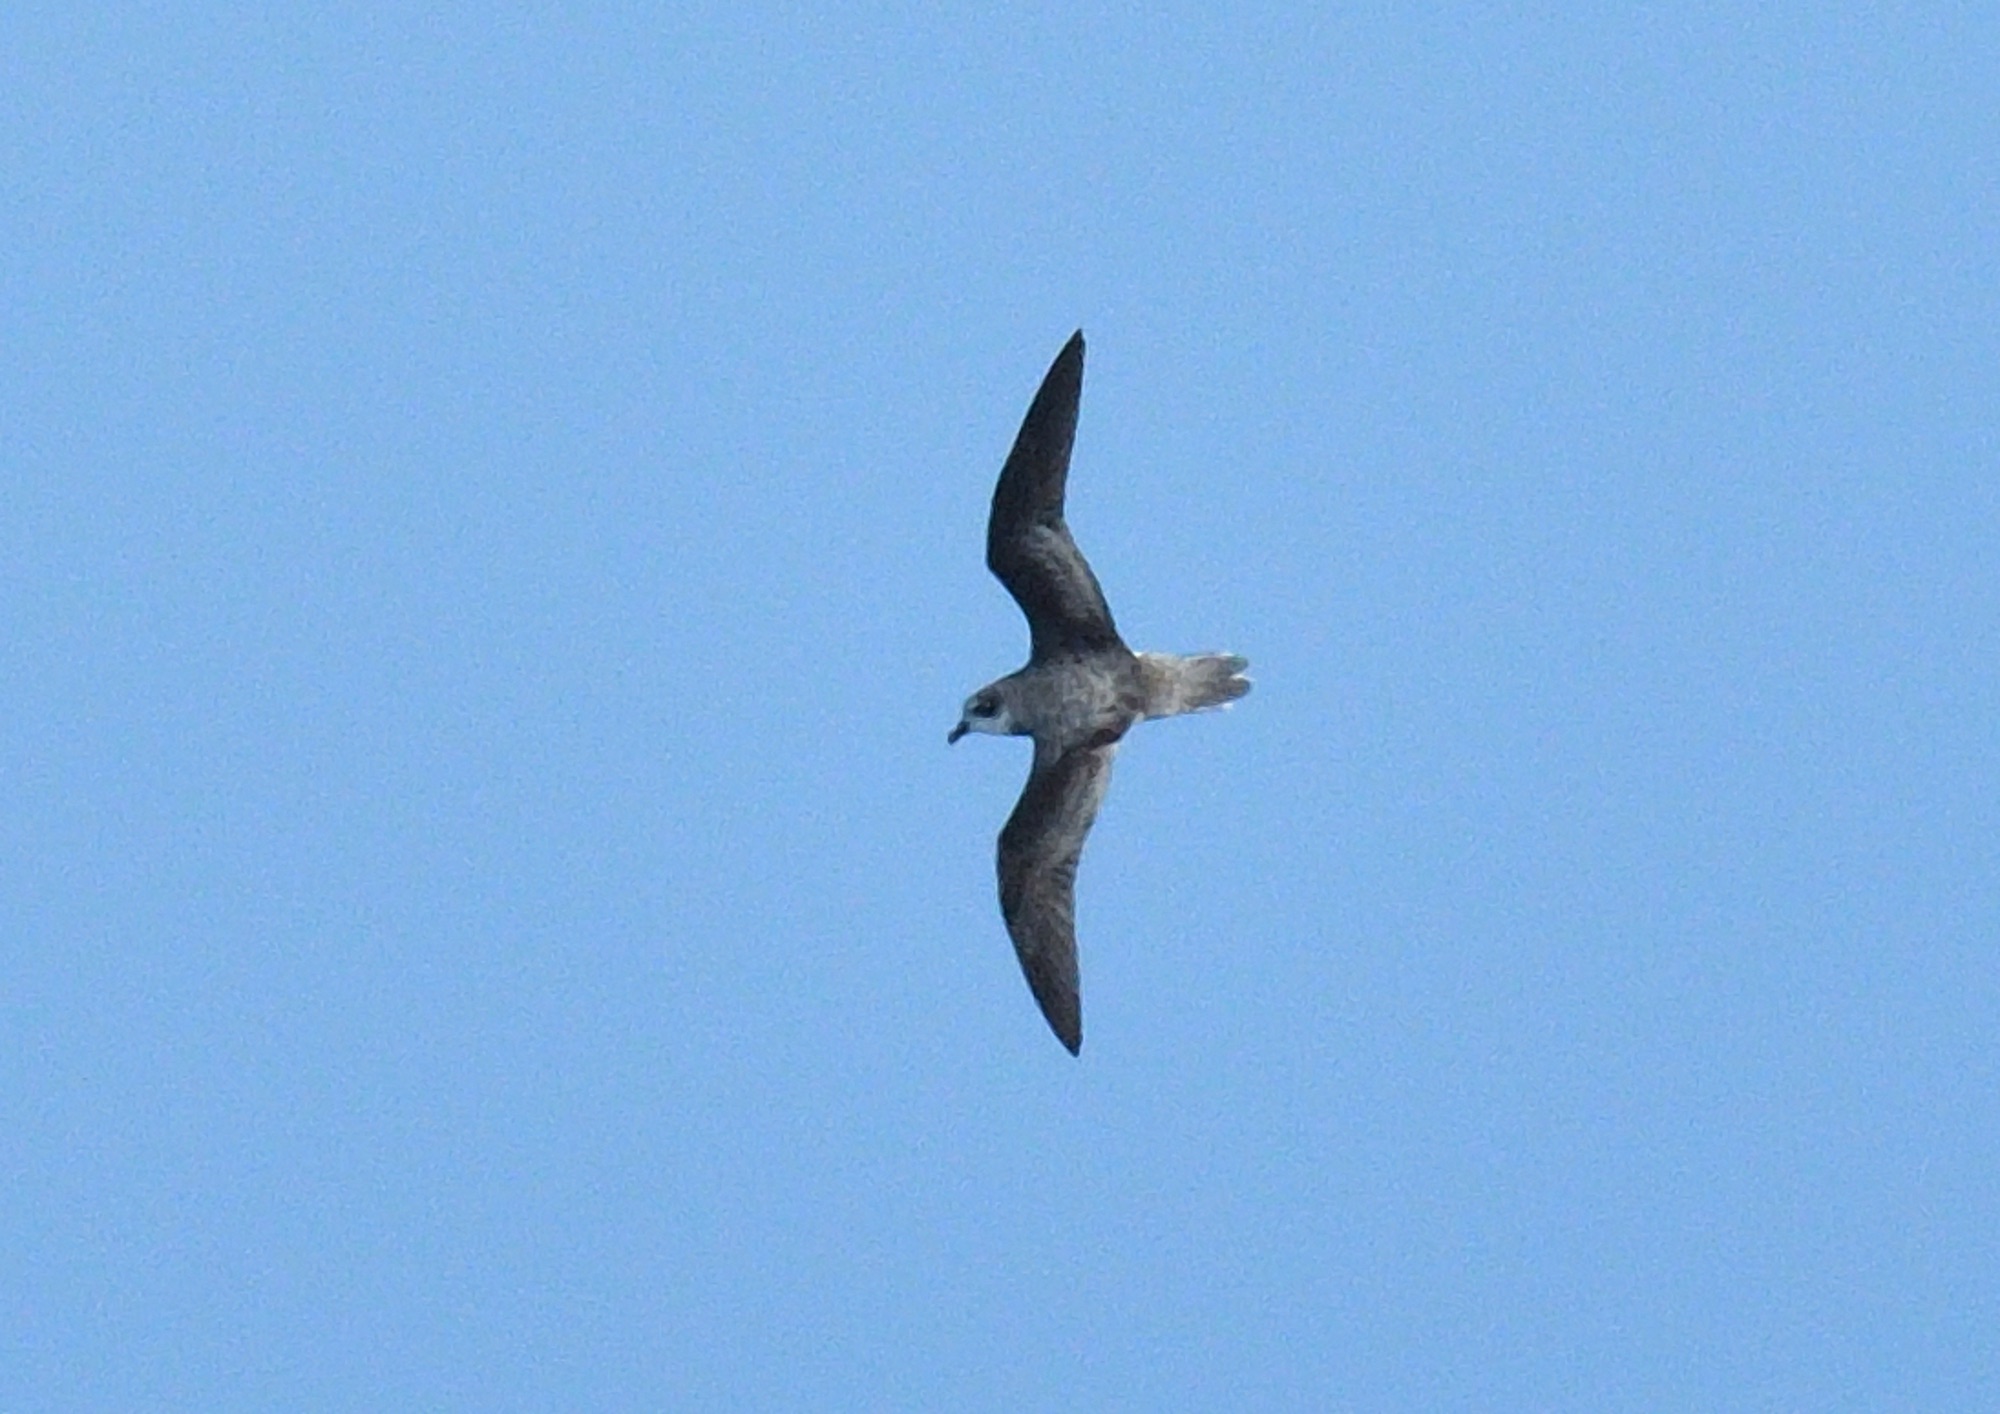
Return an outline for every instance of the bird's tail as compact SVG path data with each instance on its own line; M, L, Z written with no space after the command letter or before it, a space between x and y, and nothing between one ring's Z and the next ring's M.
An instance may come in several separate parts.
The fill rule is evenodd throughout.
M1251 688L1250 680L1241 675L1249 660L1233 654L1212 653L1186 656L1142 652L1139 657L1146 688L1145 717L1164 717L1222 706L1244 696Z

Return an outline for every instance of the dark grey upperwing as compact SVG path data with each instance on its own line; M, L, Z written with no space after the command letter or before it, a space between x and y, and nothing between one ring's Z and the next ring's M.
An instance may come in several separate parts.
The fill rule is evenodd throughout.
M998 840L998 871L1001 911L1032 993L1056 1036L1073 1055L1081 1052L1081 1021L1079 973L1074 926L1074 883L1081 852L1108 785L1114 746L1079 747L1049 762L1038 751L1036 765Z
M1102 590L1063 520L1066 480L1078 415L1084 352L1083 335L1079 329L1056 357L1030 406L995 488L988 527L987 565L1021 606L1031 628L1032 659L1038 661L1068 651L1123 647Z

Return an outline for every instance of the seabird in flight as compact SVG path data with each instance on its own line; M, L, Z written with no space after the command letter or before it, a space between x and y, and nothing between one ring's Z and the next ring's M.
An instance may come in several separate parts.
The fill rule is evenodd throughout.
M948 738L951 743L971 732L1033 736L1035 750L1029 779L998 840L999 897L1003 916L1032 993L1058 1039L1074 1055L1081 1051L1081 1020L1073 890L1080 855L1107 788L1113 752L1135 722L1221 706L1249 692L1245 658L1216 652L1189 656L1133 652L1121 639L1100 586L1064 521L1065 488L1081 393L1084 341L1080 329L1057 355L1031 405L995 488L988 525L986 564L1018 603L1030 624L1031 652L1027 666L973 693Z

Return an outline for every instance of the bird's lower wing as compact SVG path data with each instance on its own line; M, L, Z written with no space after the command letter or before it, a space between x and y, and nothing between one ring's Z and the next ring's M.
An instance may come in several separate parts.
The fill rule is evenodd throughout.
M1074 1055L1081 1047L1080 985L1074 924L1074 884L1081 853L1108 786L1114 745L1078 748L1048 763L1039 762L1001 833L998 850L999 893L1003 916L1031 991L1054 1033Z

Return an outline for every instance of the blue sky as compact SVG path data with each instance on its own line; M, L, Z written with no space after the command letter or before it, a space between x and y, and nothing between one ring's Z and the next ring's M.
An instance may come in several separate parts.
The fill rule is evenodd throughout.
M2000 1402L2000 104L2000 24L1977 6L1755 7L583 7L14 7L0 33L0 1133L0 1408L1966 1410ZM1020 743L943 743L964 694L1022 660L1023 624L980 560L990 485L1045 364L1078 324L1091 341L1069 516L1136 647L1246 653L1259 686L1239 708L1136 733L1081 871L1086 1049L1072 1061L1036 1016L997 918L991 848L1027 766Z

